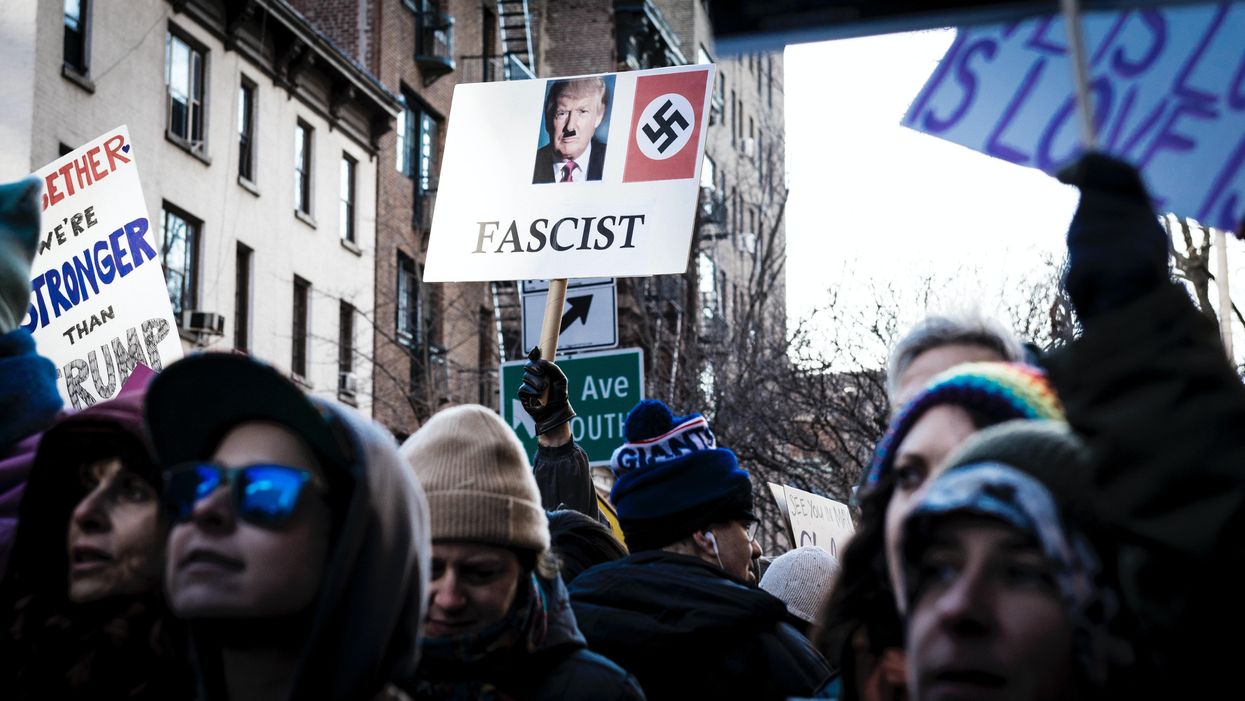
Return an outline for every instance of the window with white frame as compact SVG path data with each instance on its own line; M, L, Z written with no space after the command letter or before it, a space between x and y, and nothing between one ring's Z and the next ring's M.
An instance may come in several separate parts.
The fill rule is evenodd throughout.
M296 125L294 136L295 192L295 209L309 216L312 212L312 166L313 128L299 120Z
M352 243L356 243L356 216L355 212L356 188L356 161L347 154L343 154L341 163L340 180L339 232L342 239Z
M167 130L170 136L182 142L194 151L204 150L205 78L205 52L171 31L166 38L166 81L168 100Z

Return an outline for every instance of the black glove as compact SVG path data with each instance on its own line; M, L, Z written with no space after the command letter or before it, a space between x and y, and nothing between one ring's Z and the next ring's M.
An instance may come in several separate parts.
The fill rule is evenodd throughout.
M528 355L529 362L524 366L523 384L518 390L518 398L526 412L535 420L537 435L541 435L568 422L576 416L569 400L567 377L555 363L541 359L540 347L534 347Z
M1068 264L1064 285L1082 323L1121 307L1158 288L1170 279L1168 266L1171 246L1168 234L1159 222L1139 173L1128 163L1100 153L1089 152L1057 174L1060 180L1081 189L1081 200L1067 232Z

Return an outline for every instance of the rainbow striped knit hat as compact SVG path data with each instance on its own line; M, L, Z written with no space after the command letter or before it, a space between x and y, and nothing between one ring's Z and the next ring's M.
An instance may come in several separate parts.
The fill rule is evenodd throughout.
M1062 406L1045 373L1039 368L1022 363L1004 362L973 362L956 366L934 377L921 392L910 400L892 420L886 433L878 445L859 491L862 496L874 489L886 473L892 468L895 452L907 434L927 410L940 405L959 406L990 419L992 424L1014 419L1045 419L1066 421Z

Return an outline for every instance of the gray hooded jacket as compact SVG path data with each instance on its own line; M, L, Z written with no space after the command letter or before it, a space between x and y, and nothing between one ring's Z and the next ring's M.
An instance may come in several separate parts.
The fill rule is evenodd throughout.
M431 554L427 500L412 471L399 456L395 439L369 419L339 404L310 398L319 408L329 410L346 428L354 459L347 469L354 486L343 523L338 532L315 606L313 619L289 701L403 698L389 682L412 677L418 665L420 638L425 617ZM208 701L224 697L223 680L218 661L205 658L203 645L194 645L200 672L200 697ZM196 629L192 624L191 635L195 644Z

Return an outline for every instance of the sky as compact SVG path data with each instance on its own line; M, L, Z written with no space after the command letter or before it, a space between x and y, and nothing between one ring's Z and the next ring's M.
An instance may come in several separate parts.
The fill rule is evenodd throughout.
M1036 170L1015 165L901 126L901 118L955 38L954 30L934 30L789 46L785 53L787 167L790 191L787 215L787 307L792 322L825 305L829 287L837 287L842 304L864 304L873 301L872 289L892 288L914 295L927 275L938 281L939 295L925 310L909 302L903 305L901 323L910 325L926 313L968 311L999 315L1009 295L1015 296L1018 280L1036 278L1047 261L1062 261L1066 230L1077 202L1077 191ZM1228 245L1235 288L1245 285L1245 261L1239 241ZM1237 354L1241 356L1245 333L1236 333Z
M787 167L791 191L787 223L788 253L788 315L801 318L826 301L826 288L838 285L842 293L890 283L904 289L925 275L957 280L939 304L959 309L979 307L983 293L995 293L999 283L1030 271L1044 254L1059 257L1066 228L1076 204L1076 191L1038 171L1016 166L901 126L901 118L955 37L951 29L790 46L785 52Z

